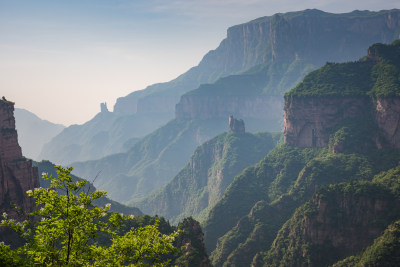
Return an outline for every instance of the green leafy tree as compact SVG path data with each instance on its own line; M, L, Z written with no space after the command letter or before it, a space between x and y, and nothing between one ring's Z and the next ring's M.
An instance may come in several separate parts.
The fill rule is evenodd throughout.
M16 231L26 240L26 244L14 250L1 242L0 247L0 264L2 260L9 265L23 265L78 266L118 266L122 265L143 266L167 266L169 262L167 255L178 251L172 244L178 232L169 235L161 234L158 230L158 221L153 225L137 228L132 228L124 234L118 235L119 230L124 222L133 218L133 214L129 216L115 213L109 215L110 204L106 204L105 207L97 207L91 204L94 200L106 196L106 192L101 190L93 192L85 191L86 181L73 181L70 174L73 168L64 168L57 165L57 178L49 177L46 173L42 174L44 179L50 179L51 184L50 188L37 188L27 191L28 196L35 198L38 209L31 213L26 214L28 220L18 221L11 219L5 212L0 225L10 227ZM111 245L103 246L97 242L96 237L100 234L110 237Z

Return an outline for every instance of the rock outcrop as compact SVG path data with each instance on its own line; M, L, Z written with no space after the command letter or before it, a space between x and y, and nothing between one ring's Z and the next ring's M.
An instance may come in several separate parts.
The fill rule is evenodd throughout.
M270 266L329 266L337 261L360 252L372 243L390 223L397 219L399 215L398 200L387 189L372 183L363 181L336 185L320 191L308 202L297 210L281 229L273 243L266 259L265 265Z
M400 148L400 97L379 98L375 100L368 97L310 97L308 98L287 98L285 102L284 125L284 138L286 143L300 147L328 147L336 126L345 121L350 119L362 121L368 121L376 126L376 132L373 137L376 148ZM339 152L343 151L340 144L334 147L335 152Z
M12 211L12 205L14 204L19 208L27 212L32 211L35 205L33 198L27 197L26 191L39 187L38 170L36 167L32 167L32 161L25 159L22 155L21 147L19 146L18 141L17 132L15 128L15 121L13 113L14 109L14 103L7 101L3 98L0 102L0 184L0 204L1 210L7 212Z
M400 97L394 98L379 98L376 102L376 107L375 120L380 130L381 135L383 135L385 141L392 147L400 148ZM382 143L378 143L378 147L382 147Z
M377 148L400 148L400 84L397 79L400 72L400 41L398 40L389 45L377 44L371 46L368 51L368 56L359 61L340 64L330 63L306 76L302 83L298 84L295 88L285 95L284 120L284 134L285 142L291 145L302 147L331 147L336 152L342 152L350 146L365 150L372 147Z
M107 107L107 103L105 102L100 104L100 108L102 113L106 113L109 112L109 111Z
M291 145L301 147L328 147L331 133L329 130L345 119L352 118L362 117L366 114L370 113L370 107L371 101L369 98L351 97L306 97L302 98L288 98L285 100L284 115L284 134L285 142Z
M230 116L229 117L229 123L230 131L235 133L244 134L245 132L245 125L243 120L241 119L235 119L232 115Z

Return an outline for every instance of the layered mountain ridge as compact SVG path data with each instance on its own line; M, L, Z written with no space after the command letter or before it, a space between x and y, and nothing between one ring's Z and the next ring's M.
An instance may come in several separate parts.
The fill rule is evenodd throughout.
M177 118L220 118L232 115L242 118L246 121L257 120L264 130L274 131L282 129L281 119L283 102L278 98L264 96L280 96L291 88L310 71L320 66L327 61L340 61L357 60L372 42L390 42L399 37L399 10L373 12L361 12L357 11L345 14L331 14L316 10L305 10L266 17L229 28L227 35L218 48L209 52L197 66L170 82L152 85L143 90L134 92L127 96L118 99L113 112L111 122L108 117L94 118L95 123L87 123L81 126L73 126L65 130L42 150L41 157L62 164L99 158L113 153L124 152L132 145L127 141L133 138L140 138L153 131L174 117L175 106L179 101L175 113ZM56 152L60 150L68 152L62 157ZM195 88L195 92L179 97ZM99 124L108 126L95 128ZM256 76L258 81L254 83Z
M16 124L16 128L19 134L18 135L19 144L20 144L24 155L29 158L34 160L38 160L40 152L43 146L62 131L65 127L64 125L52 123L46 120L43 120L34 114L28 111L28 110L16 108L14 112L15 116Z
M389 45L375 44L369 48L369 56L359 61L339 64L330 63L306 76L303 81L285 96L285 144L275 148L265 158L236 177L218 203L211 209L208 217L203 223L206 247L211 253L210 258L215 266L327 266L339 262L374 261L379 266L387 259L377 257L372 247L368 250L370 254L363 254L362 250L373 245L373 240L379 237L388 226L400 218L400 212L397 207L399 182L398 169L400 154L397 142L397 119L400 114L396 107L400 88L398 81L400 56L400 42L396 41ZM290 132L297 125L301 125L300 129L311 129L306 136L302 134L303 130ZM390 127L382 127L380 120L394 122ZM396 255L393 249L387 246L387 254Z
M283 105L281 96L292 88L309 72L321 66L327 61L342 62L355 60L362 56L361 51L373 43L380 42L387 43L399 38L400 14L398 10L375 12L364 12L356 11L344 14L331 14L316 10L305 10L305 11L285 13L257 19L248 23L230 28L227 39L231 38L242 44L242 48L248 56L248 60L256 66L241 74L224 77L212 84L203 84L197 89L183 95L176 107L176 116L196 118L226 116L230 113L241 118L256 117L263 120L269 126L268 130L274 130L273 120L279 120L283 114L281 109L275 109ZM254 38L247 42L248 38ZM240 40L244 40L243 45Z

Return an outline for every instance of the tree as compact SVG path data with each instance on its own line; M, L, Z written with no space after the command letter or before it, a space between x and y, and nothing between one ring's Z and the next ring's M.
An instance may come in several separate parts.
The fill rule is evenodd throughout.
M87 182L82 180L73 182L70 174L73 168L64 168L56 165L58 176L54 178L45 173L42 174L44 179L50 179L51 183L50 188L37 188L27 191L28 196L35 198L38 209L31 213L26 214L28 220L18 221L11 219L5 212L0 225L10 227L19 233L26 241L25 245L13 250L7 245L0 243L0 262L12 259L15 265L21 265L21 263L28 265L83 266L102 266L137 265L166 266L169 262L165 255L172 254L178 251L172 244L178 232L167 235L162 234L157 230L158 224L132 229L121 236L117 233L124 221L131 219L133 215L128 216L121 214L109 212L110 204L106 204L105 207L97 207L92 204L94 200L106 196L106 192L101 190L93 192L83 192ZM105 246L98 243L95 238L100 234L110 236L111 246Z

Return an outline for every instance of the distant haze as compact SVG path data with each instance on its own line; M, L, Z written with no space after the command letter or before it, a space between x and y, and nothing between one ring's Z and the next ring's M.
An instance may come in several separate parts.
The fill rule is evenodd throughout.
M278 1L268 0L228 0L224 1L210 0L173 0L169 1L153 0L85 0L58 1L44 0L0 0L0 95L16 103L16 107L24 108L47 120L66 125L84 123L100 111L100 102L107 102L111 110L117 98L155 83L169 81L193 66L197 65L206 52L216 48L225 37L227 28L263 16L268 16L278 12L284 12L315 8L328 12L341 13L356 10L376 10L400 8L400 0L357 0L353 1L307 0L303 1L287 0Z

